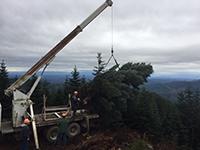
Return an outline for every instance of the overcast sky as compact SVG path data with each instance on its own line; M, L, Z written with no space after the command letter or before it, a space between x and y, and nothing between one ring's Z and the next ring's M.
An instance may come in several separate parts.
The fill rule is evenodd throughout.
M190 72L200 72L200 0L114 0L113 8L114 10L114 45L115 55L120 64L128 62L146 62L152 64L156 73ZM103 0L33 0L1 0L0 11L0 59L5 59L8 67L9 71L14 71L25 70L30 67L43 56L56 44L79 24L98 7L105 1ZM111 44L111 9L108 8L96 19L86 27L84 31L59 53L47 70L61 71L71 70L75 64L80 69L85 70L87 69L92 70L94 65L96 65L96 52L102 52L104 60L107 60L110 54Z

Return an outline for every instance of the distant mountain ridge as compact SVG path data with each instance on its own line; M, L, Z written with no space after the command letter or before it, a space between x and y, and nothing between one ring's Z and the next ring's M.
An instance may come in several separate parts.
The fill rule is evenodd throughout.
M177 100L177 94L182 91L188 88L193 89L191 90L200 89L200 79L198 79L198 74L191 74L193 75L183 74L179 75L175 74L177 75L153 75L143 87L150 91L155 92L160 95L169 100L173 101ZM45 71L43 78L47 80L48 82L56 84L63 84L66 78L66 76L70 77L70 73L72 72L51 72L47 71L46 73ZM82 70L80 72L79 70L81 78L82 77L84 77L87 79L93 79L92 71ZM9 72L9 76L10 78L14 78L22 76L25 72ZM40 73L41 72L37 73L40 74Z
M195 80L191 80L181 81L174 80L174 81L170 79L167 82L167 79L164 80L160 79L152 79L147 83L145 84L145 88L151 91L155 92L160 95L167 99L172 100L172 101L177 100L178 93L179 93L184 90L190 88L188 89L195 90L200 89L200 81L199 79Z
M48 71L44 73L43 78L44 79L51 83L64 83L65 80L67 76L70 77L71 72L60 72ZM87 79L91 79L95 76L92 75L92 71L79 71L81 77L83 77ZM26 72L9 72L9 78L18 78L24 74ZM38 72L37 75L40 75L40 72Z

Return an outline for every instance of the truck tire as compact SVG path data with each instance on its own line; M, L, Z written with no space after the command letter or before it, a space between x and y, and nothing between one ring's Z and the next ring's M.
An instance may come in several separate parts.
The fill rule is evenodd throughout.
M55 143L57 138L58 132L58 127L56 126L52 126L48 128L46 132L46 138L49 143Z
M74 122L73 122L70 124L69 125L67 130L68 134L69 137L73 137L79 135L81 130L80 127L80 125L78 123Z

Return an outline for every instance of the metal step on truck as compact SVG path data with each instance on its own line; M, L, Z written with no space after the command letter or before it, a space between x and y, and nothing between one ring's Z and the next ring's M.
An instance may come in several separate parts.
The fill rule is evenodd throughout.
M40 81L45 70L48 66L53 60L58 52L59 52L87 26L91 22L108 7L111 7L113 3L112 0L107 0L100 6L90 15L79 25L65 37L44 56L37 62L22 76L18 80L12 84L5 90L5 95L12 97L12 118L7 121L2 120L2 107L0 104L0 130L2 134L13 133L19 131L23 121L23 117L27 115L31 118L31 121L36 149L39 149L39 144L37 131L37 127L44 127L49 128L47 131L47 137L50 141L54 141L56 138L56 133L57 127L55 126L60 118L60 114L62 111L66 111L70 109L70 106L45 107L43 114L34 114L33 106L33 102L30 98L37 86ZM73 122L70 125L68 129L71 136L76 135L80 132L80 127L85 126L89 132L89 124L90 120L94 119L99 117L98 114L91 114L86 110L78 110L76 117L73 118ZM40 71L42 69L41 73L36 80L30 89L27 93L20 91L20 87L29 80L32 76Z

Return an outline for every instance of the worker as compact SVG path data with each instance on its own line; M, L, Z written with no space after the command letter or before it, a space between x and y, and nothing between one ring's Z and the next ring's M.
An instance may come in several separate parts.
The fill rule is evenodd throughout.
M69 139L67 131L68 126L70 122L70 117L71 119L70 115L70 111L67 111L65 112L62 113L62 118L59 122L58 120L58 129L59 127L58 132L58 134L56 142L57 145L63 145L67 144Z
M78 91L74 91L73 95L71 99L71 102L73 114L74 117L76 114L76 112L79 106L80 98L78 98Z
M28 118L24 118L23 124L21 126L22 130L21 128L21 141L20 150L28 150L29 149L29 145L30 131L29 127L30 123L30 120Z

